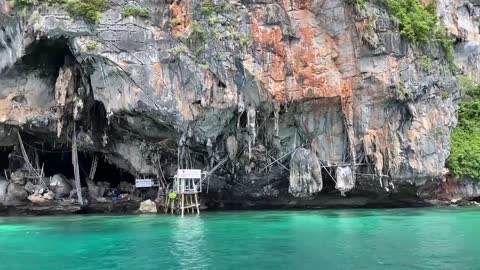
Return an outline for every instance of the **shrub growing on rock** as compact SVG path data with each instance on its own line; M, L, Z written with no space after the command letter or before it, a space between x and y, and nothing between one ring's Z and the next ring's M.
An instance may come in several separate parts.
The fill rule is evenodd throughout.
M149 18L150 16L149 10L148 9L136 6L127 6L123 8L122 15L123 17L127 17L131 16L138 17Z
M454 42L449 38L445 27L441 26L437 14L436 0L432 0L429 4L425 5L419 0L376 0L385 5L387 9L394 17L397 21L402 36L413 43L427 43L431 41L437 42L442 48L445 54L445 57L451 71L455 71L456 67L454 63Z
M34 0L14 0L13 3L14 7L19 7L30 6L34 4Z
M98 44L97 43L96 41L90 41L86 44L86 48L89 50L94 50L96 49Z
M458 125L451 136L451 154L448 161L448 167L454 175L472 177L480 179L480 85L478 84L472 83L472 80L463 78L463 82L461 83L462 101L460 105L458 119Z
M109 0L13 0L13 3L16 8L30 7L32 6L44 4L51 5L57 5L65 8L70 14L73 17L85 19L87 21L92 23L96 23L100 20L102 13L110 8Z
M109 0L70 0L66 3L66 7L69 13L74 17L79 17L84 19L89 22L94 23L98 23L101 17L103 12L107 11L110 7Z
M380 0L380 2L385 4L390 13L392 13L396 19L398 19L401 34L412 42L428 42L433 33L433 29L436 27L438 20L436 13L436 7L433 1L427 5L423 5L420 0Z

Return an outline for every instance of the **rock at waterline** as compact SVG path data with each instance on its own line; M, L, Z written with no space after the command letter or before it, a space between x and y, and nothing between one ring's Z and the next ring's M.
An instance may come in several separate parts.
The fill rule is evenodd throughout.
M48 202L50 201L40 194L33 194L29 196L28 195L28 200L32 202L32 203L39 204L43 204Z
M146 200L146 201L141 202L139 209L140 212L143 213L157 213L157 206L154 202L150 200Z
M72 186L69 182L66 177L61 174L55 174L52 178L49 185L50 187L56 195L60 198L64 198L70 195L70 193L72 190Z
M22 186L13 182L10 182L7 189L7 195L5 199L5 204L8 205L14 205L19 204L22 202L26 201L28 194L26 190L25 192L24 186Z
M43 198L47 199L48 200L54 200L55 196L55 195L56 194L51 191L46 192L48 193L43 194Z

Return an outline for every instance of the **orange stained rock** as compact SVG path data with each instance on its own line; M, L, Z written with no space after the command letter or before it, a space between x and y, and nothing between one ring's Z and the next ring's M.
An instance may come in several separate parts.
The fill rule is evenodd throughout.
M28 119L40 115L44 115L48 116L49 114L48 109L43 109L36 107L31 107L26 105L22 105L18 107L14 107L12 103L11 104L11 100L17 93L13 93L3 99L0 99L0 122L4 123L13 124L17 124L21 125L26 123Z
M344 80L342 83L342 96L345 97L349 97L353 96L353 89L352 91L351 81L348 80Z
M307 9L311 9L313 5L313 0L283 0L282 3L283 7L287 10Z
M284 81L286 76L286 63L285 46L282 41L283 35L281 28L279 26L267 27L259 25L256 17L252 17L252 37L257 50L262 55L262 59L268 59L262 69L269 75L260 77L264 84L270 84L270 81ZM270 89L270 93L277 99L280 98L279 94L276 90L284 91L281 89Z
M162 94L163 84L163 72L161 63L156 63L152 66L154 66L155 80L155 93L158 97L159 96Z
M331 56L336 55L335 44L328 36L316 33L317 30L310 27L300 27L299 30L301 41L298 46L292 48L293 58L292 56L294 74L299 87L303 89L303 97L331 97L343 95L343 87L340 73L336 70L337 68ZM322 41L321 47L314 45L313 41L314 39Z
M252 11L251 28L257 62L248 69L259 78L276 102L298 101L308 98L326 98L352 95L352 80L356 73L356 65L354 51L350 35L341 35L331 38L323 29L315 15L310 9L313 1L290 0L282 2L292 20L296 22L296 39L284 39L282 28L276 25L263 25L264 11L261 7Z
M190 13L190 0L176 0L170 5L169 9L172 15L172 19L170 20L175 20L175 25L172 25L172 31L175 36L178 36L182 34L189 27L191 19Z
M266 18L264 18L265 13L263 9L261 8L257 8L253 10L253 14L252 18L253 16L258 22L258 20L262 21Z
M278 26L268 27L260 26L256 18L252 18L252 33L253 39L256 44L260 49L265 50L267 49L273 53L281 56L285 56L285 46L282 41L283 36L282 29Z

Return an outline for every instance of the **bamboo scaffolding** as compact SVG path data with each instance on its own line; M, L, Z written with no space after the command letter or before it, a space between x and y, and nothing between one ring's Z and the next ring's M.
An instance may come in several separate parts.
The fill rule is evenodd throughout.
M41 172L38 172L38 170L34 168L30 161L25 149L20 133L17 130L17 135L19 142L23 158L29 174L28 178L31 178L32 173L34 179L38 178L40 182L46 185L44 181L43 180L43 166Z

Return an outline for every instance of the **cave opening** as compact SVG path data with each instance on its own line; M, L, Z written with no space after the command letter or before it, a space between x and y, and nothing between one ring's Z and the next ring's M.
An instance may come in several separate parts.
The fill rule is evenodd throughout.
M98 153L84 152L78 152L78 157L80 176L83 185L86 185L86 179L89 175L93 160L95 155L99 156L96 171L94 178L94 182L109 182L111 188L115 188L119 186L120 182L124 181L134 185L135 181L135 177L130 173L110 163ZM60 173L69 179L73 179L74 175L72 161L72 155L71 151L64 151L60 152L39 152L39 156L40 164L44 164L44 172L47 177Z
M335 171L331 168L325 168L327 167L320 169L322 170L323 188L321 192L322 193L329 193L336 192L335 185L336 187L336 180L332 177L335 177Z
M10 158L9 158L12 152L13 148L14 147L8 146L2 146L4 147L0 147L0 174L3 178L5 170L9 170L10 168Z
M0 74L0 99L10 98L12 102L24 105L46 108L52 108L55 104L55 87L59 74L61 68L65 66L74 67L73 71L73 75L76 81L80 81L79 75L81 71L75 58L68 45L68 38L57 37L55 38L42 38L33 41L25 48L24 55L16 61L14 65Z
M111 163L106 159L98 153L79 153L79 164L83 180L88 176L95 155L99 156L98 161L96 172L94 178L94 182L108 182L112 188L118 187L121 181L127 182L131 184L135 184L135 176L127 171L120 168Z
M58 77L59 69L66 64L73 63L74 58L68 46L68 40L64 38L51 39L43 38L35 41L26 48L25 54L17 64L22 66L40 70L47 76Z

